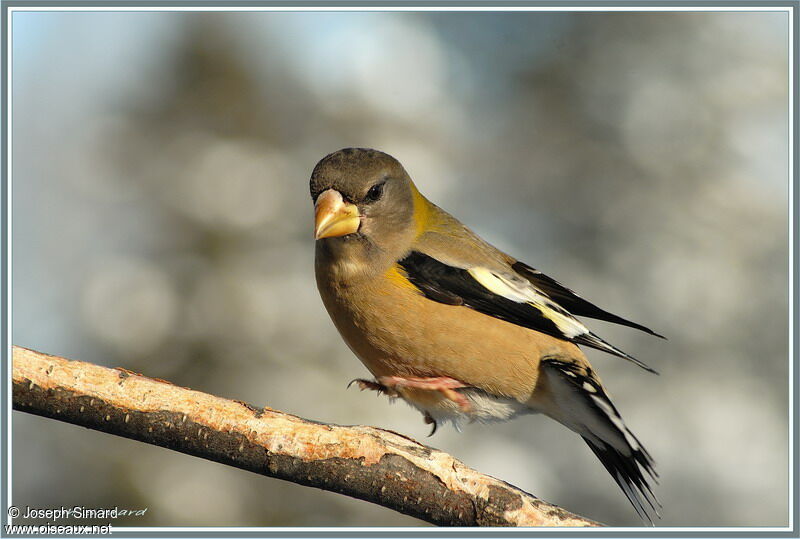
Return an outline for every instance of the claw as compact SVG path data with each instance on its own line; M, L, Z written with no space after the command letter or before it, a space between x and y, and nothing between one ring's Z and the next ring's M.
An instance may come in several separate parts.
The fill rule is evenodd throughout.
M375 381L363 379L354 379L348 383L347 388L349 388L355 382L361 391L366 390L370 390L378 392L378 394L385 394L390 397L396 397L399 395L392 388Z
M368 389L380 392L385 392L386 387L374 381L363 379L354 379L349 382L347 386L348 390L352 386L353 382L357 384L360 390Z
M433 424L432 429L428 436L429 437L433 436L437 430L438 425L435 419L426 411L424 414L424 422L427 424Z

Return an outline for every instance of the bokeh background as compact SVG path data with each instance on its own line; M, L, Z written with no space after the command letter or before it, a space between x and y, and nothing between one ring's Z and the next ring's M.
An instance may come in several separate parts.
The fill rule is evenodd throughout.
M668 335L668 342L597 321L595 332L663 372L658 378L601 352L588 351L624 417L657 459L664 526L787 526L788 408L787 17L784 13L17 13L13 14L13 343L51 353L132 370L218 395L276 408L321 421L386 427L422 439L430 429L408 406L344 387L367 372L337 336L318 297L313 278L312 209L306 181L319 158L346 145L380 148L400 159L425 194L493 243L563 282L598 304ZM16 505L149 508L145 516L114 523L124 525L307 526L422 525L419 521L367 503L295 485L34 416L14 413L13 498ZM571 510L616 526L641 523L607 473L577 436L542 416L500 425L469 425L461 435L448 427L427 441L479 469Z

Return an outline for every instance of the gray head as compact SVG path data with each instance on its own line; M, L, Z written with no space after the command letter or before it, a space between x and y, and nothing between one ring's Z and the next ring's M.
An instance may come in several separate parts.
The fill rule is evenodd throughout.
M390 179L397 180L408 180L408 175L399 162L391 156L378 150L362 148L346 148L327 155L317 163L312 173L310 181L310 189L312 198L316 201L319 194L326 189L334 189L340 192L345 200L354 203L362 201L371 187L379 183L385 182Z
M385 253L392 252L415 232L414 219L414 206L416 197L421 198L408 175L400 163L390 155L373 149L347 148L327 155L315 167L310 178L310 192L315 205L315 236L318 242L323 242L334 256L344 249L336 245L356 242L364 244L363 249Z

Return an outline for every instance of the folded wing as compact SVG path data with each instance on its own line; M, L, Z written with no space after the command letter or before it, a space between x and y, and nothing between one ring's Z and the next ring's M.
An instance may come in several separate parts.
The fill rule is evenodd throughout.
M527 274L519 274L518 270L502 273L483 267L460 268L447 264L419 251L413 251L397 263L399 268L420 291L431 300L452 305L462 305L487 315L559 338L601 350L633 362L647 371L655 373L649 366L611 345L590 331L561 302L550 296L544 288L537 287ZM542 280L556 296L560 295L565 303L577 306L577 310L586 313L590 306L608 316L615 317L592 305L551 279ZM623 319L616 317L632 327L643 328ZM525 266L527 272L536 272L531 268Z

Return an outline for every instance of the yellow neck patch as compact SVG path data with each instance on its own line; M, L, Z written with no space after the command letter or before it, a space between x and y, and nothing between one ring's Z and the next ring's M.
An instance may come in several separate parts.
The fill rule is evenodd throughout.
M432 220L433 216L433 209L431 204L418 190L412 181L410 184L412 192L412 197L414 208L414 218L416 230L416 237L418 237L433 226Z

